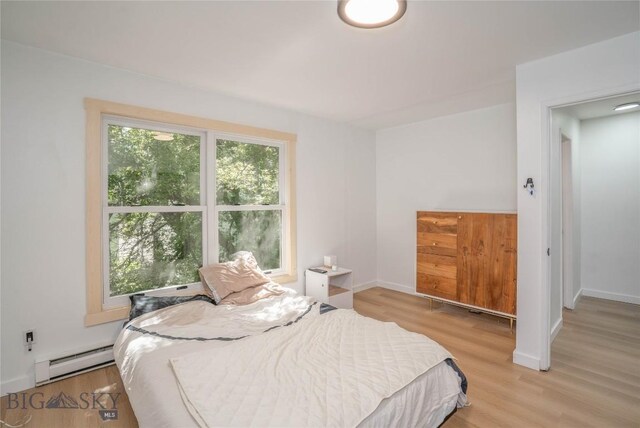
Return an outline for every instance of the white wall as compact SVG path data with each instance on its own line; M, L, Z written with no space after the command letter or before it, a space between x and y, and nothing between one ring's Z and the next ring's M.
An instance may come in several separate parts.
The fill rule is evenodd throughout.
M533 177L539 191L535 197L531 197L521 189L518 193L518 318L514 362L535 369L547 369L549 362L549 294L547 271L547 217L549 140L550 132L548 107L561 105L640 89L640 33L637 32L518 66L516 70L518 163L518 186L523 185L527 177Z
M188 87L3 41L2 48L2 234L1 378L3 392L17 390L33 385L33 359L114 340L121 322L85 328L83 322L85 311L85 171L85 116L82 98L91 97L297 133L298 282L293 287L302 291L304 268L320 263L324 254L337 254L340 264L354 269L356 285L376 280L375 197L375 146L373 133L344 125ZM22 344L22 334L28 328L36 329L37 343L30 354Z
M377 192L378 279L388 286L410 292L415 291L415 266L416 212L422 210L516 211L516 168L515 113L514 104L503 104L496 106L378 131L376 138Z
M640 113L628 113L619 115L581 121L582 199L583 224L582 235L583 262L582 267L582 282L584 295L640 304Z

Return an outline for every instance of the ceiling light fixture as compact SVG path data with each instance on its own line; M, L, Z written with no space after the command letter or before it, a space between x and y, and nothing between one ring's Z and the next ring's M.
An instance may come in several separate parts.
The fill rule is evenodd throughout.
M153 131L154 136L152 137L156 140L161 141L171 141L174 139L173 134L164 132L155 131L154 133Z
M640 107L640 103L638 102L630 102L632 103L627 103L619 105L614 108L614 111L623 111L635 108Z
M352 26L363 28L377 28L389 25L400 19L405 13L407 6L406 0L338 0L338 14L343 21Z

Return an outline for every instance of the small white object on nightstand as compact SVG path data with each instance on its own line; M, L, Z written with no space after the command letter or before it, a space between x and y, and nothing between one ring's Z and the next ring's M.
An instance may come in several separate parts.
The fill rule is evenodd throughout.
M324 257L324 266L329 267L333 267L331 266L337 265L337 256L333 255L327 255L325 256Z
M326 270L326 273L319 273L307 269L305 273L306 291L306 295L317 298L320 302L329 304L338 308L349 309L353 309L353 284L352 271L344 268L339 268L335 271L321 267L317 269Z

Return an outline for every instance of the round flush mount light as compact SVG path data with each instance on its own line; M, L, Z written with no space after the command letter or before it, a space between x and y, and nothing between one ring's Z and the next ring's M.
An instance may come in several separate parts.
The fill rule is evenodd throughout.
M343 21L352 26L363 28L377 28L389 25L400 19L405 13L407 6L406 0L338 0L338 14Z
M172 134L170 133L169 133L157 131L153 132L153 138L158 141L172 141L174 138Z
M638 102L630 102L632 103L627 103L619 105L614 108L614 111L623 111L635 108L640 107L640 103Z

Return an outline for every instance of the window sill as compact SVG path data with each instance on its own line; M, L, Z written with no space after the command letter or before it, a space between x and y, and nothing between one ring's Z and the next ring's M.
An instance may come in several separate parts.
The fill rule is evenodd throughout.
M297 281L297 272L293 272L292 274L282 274L270 277L271 280L279 284L285 284L295 282Z
M84 322L86 328L87 327L107 323L120 320L124 320L128 318L129 314L130 306L125 306L114 308L106 309L100 312L86 314Z
M102 311L85 314L85 327L107 323L115 321L128 319L130 310L130 305L128 304L125 306L110 308L103 308ZM204 292L200 286L197 289L174 291L168 294L162 294L163 296L172 295L180 295L178 296L190 295L203 294Z

